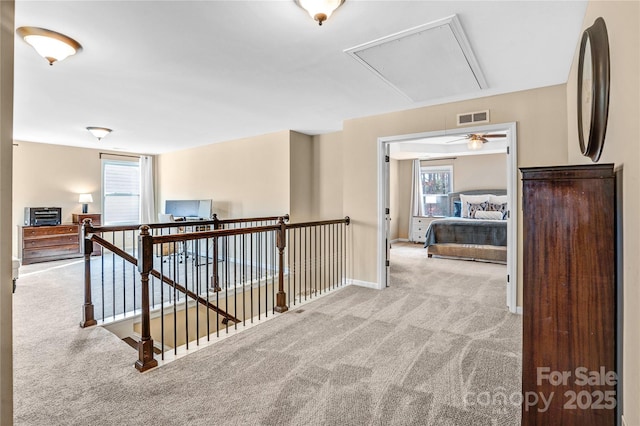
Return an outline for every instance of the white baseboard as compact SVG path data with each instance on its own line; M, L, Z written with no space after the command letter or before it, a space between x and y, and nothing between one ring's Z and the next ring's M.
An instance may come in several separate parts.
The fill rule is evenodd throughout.
M358 280L352 279L348 279L347 284L350 285L354 285L369 288L376 289L380 289L380 287L377 283Z
M407 238L396 238L398 239L391 240L390 243L392 244L400 242L409 242L411 241Z

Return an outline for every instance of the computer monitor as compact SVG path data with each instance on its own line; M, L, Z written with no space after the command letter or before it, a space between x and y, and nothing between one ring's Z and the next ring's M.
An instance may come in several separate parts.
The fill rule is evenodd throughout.
M207 219L211 218L211 208L212 200L165 200L165 214L171 214L175 218L203 219Z

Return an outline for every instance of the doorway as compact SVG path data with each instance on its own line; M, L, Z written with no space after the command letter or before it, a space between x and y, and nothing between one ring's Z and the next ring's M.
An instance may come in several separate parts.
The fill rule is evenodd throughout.
M503 133L507 136L502 141L487 143L482 152L506 152L506 186L509 210L507 218L507 269L506 304L510 312L517 313L517 227L518 220L517 195L518 170L517 165L517 126L515 122L507 123L421 133L378 138L378 281L383 288L393 283L388 283L390 266L389 255L390 241L389 237L390 215L389 217L390 191L389 162L391 153L399 148L408 152L414 151L430 158L447 158L463 155L474 155L463 144L446 142L450 140L462 139L469 134Z

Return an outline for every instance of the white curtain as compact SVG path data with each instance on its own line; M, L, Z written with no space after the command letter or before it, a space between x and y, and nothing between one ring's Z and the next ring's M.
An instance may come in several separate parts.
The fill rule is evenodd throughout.
M153 171L153 156L140 156L139 162L140 170L140 224L147 224L156 222L155 209L155 203Z
M412 231L413 229L413 218L416 216L420 216L424 215L424 210L422 200L422 186L420 183L420 172L421 164L419 159L415 159L413 162L412 185L412 190L410 214L409 223L409 238L411 242L413 239Z

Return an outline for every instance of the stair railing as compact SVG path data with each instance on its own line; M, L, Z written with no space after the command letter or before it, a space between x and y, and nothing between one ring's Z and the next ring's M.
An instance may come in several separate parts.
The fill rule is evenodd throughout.
M83 221L83 241L81 247L84 254L84 300L80 325L84 327L95 325L99 321L103 324L139 314L141 309L140 286L136 262L138 238L141 224L93 227L90 218ZM214 214L212 220L185 221L149 224L150 232L155 235L163 235L180 232L185 229L215 229L247 227L277 223L280 216L271 216L247 218L220 219ZM164 300L157 297L160 287L168 282L153 275L150 282L153 291L151 297L151 307L157 307L161 304L172 300L174 293L168 293ZM183 298L183 293L179 291L175 294L178 299ZM284 220L288 220L288 215L283 215ZM184 265L177 265L178 270ZM97 245L101 248L96 250Z
M106 227L92 228L90 223L85 223L86 247L96 242L135 268L139 274L137 289L140 305L131 315L140 315L136 330L139 335L137 369L145 371L158 365L153 352L158 351L164 360L166 351L173 351L174 356L191 344L200 345L200 339L209 339L272 314L286 312L290 306L296 306L346 284L347 268L347 227L350 222L349 218L335 220L288 224L286 216L278 219L277 223L259 225L246 221L233 223L218 220L211 229L203 225L202 221L181 223L182 231L163 234L156 225L144 225L140 227L133 251L119 249L102 237ZM88 320L92 319L91 288L85 276L85 303L83 309L83 326L90 325ZM90 277L90 271L91 255L85 255L85 274Z

